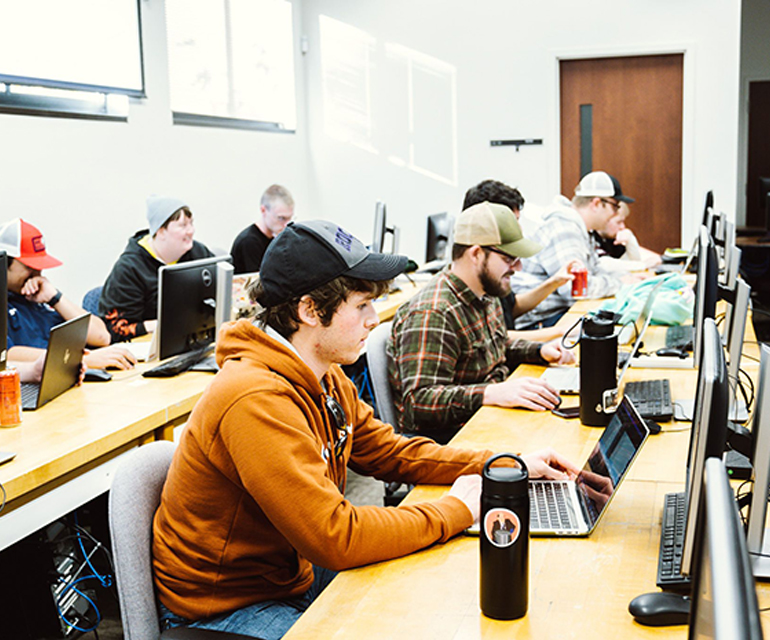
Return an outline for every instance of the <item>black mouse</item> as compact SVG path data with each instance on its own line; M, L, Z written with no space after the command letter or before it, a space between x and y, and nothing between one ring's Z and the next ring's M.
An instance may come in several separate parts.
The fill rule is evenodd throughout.
M679 594L664 592L655 592L639 595L630 602L628 609L638 623L647 626L664 626L683 625L688 623L690 607L690 598Z
M681 349L674 347L664 347L656 351L656 355L663 356L669 356L682 358L686 358L688 354L687 352Z
M648 428L651 435L659 434L662 429L661 425L654 421L649 419L645 419L645 422Z
M89 382L101 382L108 381L112 379L112 374L107 371L103 369L92 369L90 368L85 371L84 381Z

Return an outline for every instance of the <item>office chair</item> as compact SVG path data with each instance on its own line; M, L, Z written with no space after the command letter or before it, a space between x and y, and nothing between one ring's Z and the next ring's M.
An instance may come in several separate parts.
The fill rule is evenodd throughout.
M377 326L370 334L366 343L366 357L373 389L375 402L380 420L395 427L397 424L392 392L388 379L386 346L391 330L392 322L386 322Z
M114 477L109 496L109 521L114 565L124 636L126 640L254 640L240 634L183 627L168 630L161 634L152 578L151 553L152 521L160 502L161 491L176 447L172 442L158 441L142 446L132 453L118 468Z
M83 309L93 315L98 316L98 308L103 286L98 286L86 292L83 298L82 305Z
M396 411L394 407L392 390L388 379L386 345L391 331L392 322L386 322L377 326L370 334L366 343L366 358L379 417L381 421L391 425L397 431ZM403 499L411 488L396 482L385 483L384 506L397 506Z

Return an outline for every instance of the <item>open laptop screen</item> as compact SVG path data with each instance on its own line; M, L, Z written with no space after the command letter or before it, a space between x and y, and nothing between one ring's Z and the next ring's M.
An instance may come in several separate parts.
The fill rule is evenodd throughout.
M647 437L648 429L629 400L624 398L578 476L576 480L576 487L582 499L587 507L586 511L590 518L589 527L593 526L599 515L607 503Z

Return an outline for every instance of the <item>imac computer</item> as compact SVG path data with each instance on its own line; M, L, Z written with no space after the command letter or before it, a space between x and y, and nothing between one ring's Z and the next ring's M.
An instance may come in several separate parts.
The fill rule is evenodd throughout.
M701 227L699 237L697 278L695 296L695 306L693 322L694 330L694 356L695 362L700 362L704 322L706 318L715 319L716 306L718 295L718 261L715 247L710 235L705 227Z
M755 585L743 530L728 477L722 461L717 458L710 458L706 461L702 487L703 498L698 513L699 528L694 565L688 640L760 640L763 636Z
M387 209L384 202L378 201L375 207L373 237L371 247L371 251L377 253L387 253L396 254L398 251L400 230L394 225L388 227L387 218ZM386 243L386 239L389 234L392 239L390 251L386 251L385 247Z
M233 269L229 255L215 257L163 266L159 271L157 342L156 354L161 360L190 351L198 350L214 343L221 323L230 319L232 299L232 281Z
M451 241L454 221L452 216L445 212L441 213L433 214L427 217L426 250L425 264L421 267L420 271L425 272L436 272L443 268L451 259Z

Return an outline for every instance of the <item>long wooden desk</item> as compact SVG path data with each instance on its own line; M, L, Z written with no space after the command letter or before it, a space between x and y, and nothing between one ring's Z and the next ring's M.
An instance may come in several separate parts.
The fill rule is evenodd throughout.
M651 436L594 533L588 538L532 538L530 545L530 597L528 614L519 621L495 621L482 616L479 606L479 539L463 536L403 558L341 573L288 633L287 640L363 638L520 639L584 638L686 638L687 627L653 628L637 625L626 609L636 595L655 590L662 504L666 493L682 490L690 431L688 423L669 422L659 435ZM452 441L453 445L502 451L533 451L550 445L579 464L583 464L602 430L581 425L579 420L564 420L549 414L484 406ZM626 380L669 377L674 398L694 398L696 375L694 370L629 369ZM435 499L446 492L448 487L418 487L406 498L409 503ZM758 585L760 607L770 606L770 585ZM539 375L540 367L520 367L514 375ZM763 614L765 633L770 632L770 616Z

